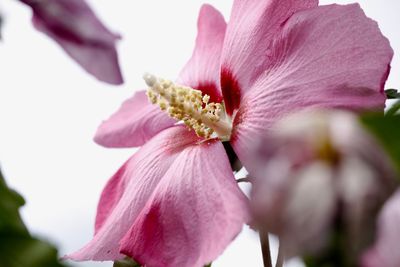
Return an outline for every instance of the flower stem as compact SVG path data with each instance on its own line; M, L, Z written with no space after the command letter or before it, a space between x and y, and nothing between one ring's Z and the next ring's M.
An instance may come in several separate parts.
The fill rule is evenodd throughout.
M271 255L270 250L269 240L268 233L266 233L260 232L259 237L260 237L261 249L262 249L263 261L264 267L272 267Z
M283 267L284 262L284 258L283 245L281 239L279 242L279 246L277 259L275 267Z
M245 178L240 178L235 181L238 183L245 182L250 183L251 182L249 178L247 177L243 177Z

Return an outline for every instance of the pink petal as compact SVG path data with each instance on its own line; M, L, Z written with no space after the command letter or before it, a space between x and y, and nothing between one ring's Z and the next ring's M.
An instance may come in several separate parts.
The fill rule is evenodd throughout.
M376 23L365 16L358 4L343 6L333 5L320 7L297 13L286 22L281 37L276 40L272 53L275 64L272 69L263 73L254 84L243 100L234 122L236 128L232 139L233 147L244 164L246 160L246 151L249 145L260 138L273 122L285 115L307 108L315 107L324 108L342 108L354 110L373 109L383 110L385 99L383 87L388 75L388 71L393 52L388 41L381 33Z
M219 78L220 58L226 27L226 23L220 12L210 5L206 4L201 8L198 20L198 33L194 50L192 56L179 75L178 83L203 91L203 93L210 95L211 102L221 102L222 98L219 83Z
M271 53L271 47L277 35L279 34L283 24L289 17L297 11L317 6L319 0L235 0L227 30L222 54L221 81L222 90L224 97L226 107L229 114L239 107L240 99L250 87L257 77L274 63L274 59Z
M125 164L113 177L104 190L100 200L96 222L96 233L93 239L84 247L80 250L66 257L75 260L115 260L124 257L120 253L120 241L126 234L144 207L163 176L171 166L178 156L181 151L198 141L198 137L184 127L176 126L164 130L148 142L130 159Z
M131 162L134 161L133 156L119 169L107 183L103 190L97 207L97 211L95 225L95 234L97 234L100 229L116 206L123 195L126 187L129 183L130 177L130 169L135 164Z
M144 91L138 91L134 96L123 103L118 111L100 125L94 138L95 142L106 147L133 147L142 145L162 130L172 126L176 121L168 116L167 113L161 111L158 106L150 104Z
M120 37L112 33L103 25L84 0L48 0L44 1L28 0L20 0L32 8L34 14L33 19L34 26L40 31L46 34L53 39L75 60L88 72L100 80L106 82L113 84L119 84L123 83L121 72L119 66L115 43Z
M151 198L128 233L122 241L122 253L129 255L142 264L151 267L201 267L209 263L222 253L225 248L241 230L243 223L248 220L247 199L236 184L226 153L221 142L215 140L206 142L186 148L173 163L155 190Z
M378 219L378 238L375 244L363 257L361 267L379 267L383 266L388 267L396 267L400 266L399 242L400 238L399 226L400 224L400 191L397 191L385 205Z

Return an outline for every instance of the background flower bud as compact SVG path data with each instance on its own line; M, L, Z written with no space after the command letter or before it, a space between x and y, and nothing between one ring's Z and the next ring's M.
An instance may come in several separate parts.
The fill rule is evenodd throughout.
M297 255L319 255L321 264L325 257L337 256L340 266L347 266L356 261L355 256L371 242L375 221L375 216L382 204L394 190L394 171L386 155L372 137L362 128L355 115L345 112L309 111L287 117L275 125L269 135L259 143L264 145L256 148L255 158L250 172L253 178L253 185L251 195L251 203L254 216L254 227L279 235L281 239L286 257Z

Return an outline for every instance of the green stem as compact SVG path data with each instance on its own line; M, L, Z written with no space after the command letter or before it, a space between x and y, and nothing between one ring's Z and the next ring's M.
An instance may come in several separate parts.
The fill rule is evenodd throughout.
M283 247L284 247L281 240L279 240L279 246L277 259L275 267L283 267L284 261L284 254Z
M260 237L261 249L262 249L263 261L264 267L272 267L271 255L270 250L269 240L268 233L266 233L260 232L259 237Z

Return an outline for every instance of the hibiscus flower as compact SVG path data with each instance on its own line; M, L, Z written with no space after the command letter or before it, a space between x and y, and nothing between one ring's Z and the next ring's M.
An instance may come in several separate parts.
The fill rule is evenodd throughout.
M201 9L198 22L198 34L193 55L181 72L176 83L148 75L144 76L149 88L147 94L152 103L148 102L145 91L140 91L122 105L120 109L100 126L95 137L96 142L107 147L128 147L143 146L119 170L106 185L99 202L94 237L84 248L67 257L76 260L118 260L127 255L144 265L152 267L169 266L202 266L214 260L234 238L249 219L247 199L237 185L222 142L229 142L245 167L250 169L249 150L279 117L310 107L361 109L383 109L385 100L383 89L388 73L392 52L387 39L383 37L376 23L366 17L358 5L339 6L335 5L318 7L318 0L235 0L230 21L226 24L221 14L210 5L204 5Z
M306 256L312 260L314 266L357 266L359 254L370 244L370 237L374 231L377 212L397 187L396 174L391 162L377 141L362 125L354 114L342 111L327 112L314 110L293 114L276 123L266 136L262 147L256 147L253 160L258 163L259 168L252 172L251 206L253 211L252 225L263 232L269 232L279 236L281 252L288 258L295 256Z
M115 45L120 36L112 33L104 26L84 0L19 0L23 3L31 7L33 12L33 24L36 29L46 34L59 44L66 52L70 56L88 72L100 80L112 84L122 84L123 80L119 66L117 53Z

